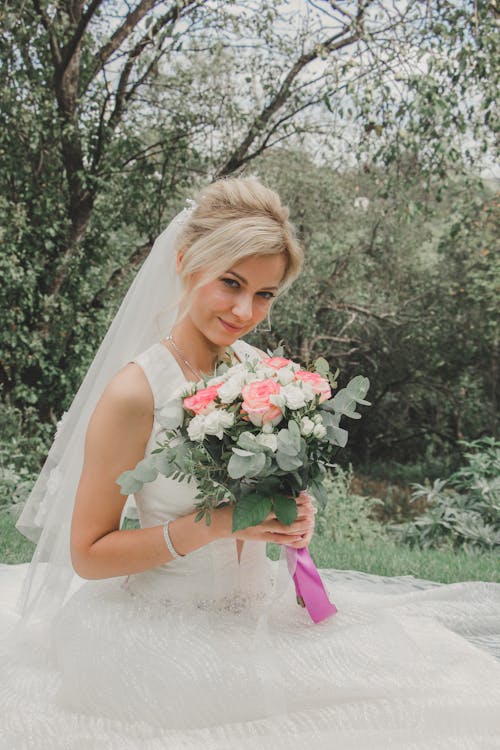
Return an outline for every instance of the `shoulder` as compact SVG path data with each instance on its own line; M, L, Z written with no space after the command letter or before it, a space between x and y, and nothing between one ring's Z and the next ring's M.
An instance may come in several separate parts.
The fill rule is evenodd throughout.
M103 392L98 408L113 412L117 417L132 418L139 418L148 416L153 414L154 402L152 391L147 378L142 368L134 361L124 366L111 380Z

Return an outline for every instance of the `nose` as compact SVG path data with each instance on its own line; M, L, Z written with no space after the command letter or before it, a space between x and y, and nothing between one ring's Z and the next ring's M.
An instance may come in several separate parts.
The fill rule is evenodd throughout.
M241 294L234 303L232 310L233 315L241 321L247 321L251 319L253 315L253 300L251 295Z

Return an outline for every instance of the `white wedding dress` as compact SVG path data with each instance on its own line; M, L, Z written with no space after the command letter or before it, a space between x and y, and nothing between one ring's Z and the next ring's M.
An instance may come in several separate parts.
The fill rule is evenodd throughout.
M20 629L14 605L27 566L0 566L1 639L0 716L0 749L4 750L217 750L491 750L500 748L500 584L476 582L441 585L411 577L387 578L349 571L320 571L338 614L315 626L305 610L296 604L293 584L283 563L268 560L264 543L245 542L239 561L235 540L220 540L156 569L126 577L84 582L76 578L73 592L48 629ZM142 526L151 526L193 511L195 487L161 477L148 485L135 497ZM156 409L162 406L184 377L168 349L158 342L137 358L151 383ZM154 449L160 428L155 420L147 451ZM240 358L252 350L242 341L233 346Z

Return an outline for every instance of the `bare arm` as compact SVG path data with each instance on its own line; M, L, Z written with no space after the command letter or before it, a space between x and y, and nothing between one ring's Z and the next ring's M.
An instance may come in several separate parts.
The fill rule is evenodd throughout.
M71 530L71 556L75 571L84 578L95 579L126 575L141 572L169 562L173 559L165 543L162 525L148 528L119 530L120 518L126 500L115 480L124 471L132 468L143 458L153 421L153 398L145 375L139 365L129 364L114 378L106 389L91 418L86 437L84 463L75 501ZM232 538L274 542L278 544L305 544L300 534L310 530L311 514L308 510L292 527L283 527L272 514L260 525L235 534L231 532L232 508L227 507L215 510L210 528L203 522L194 522L195 512L179 518L171 523L169 529L173 545L179 554L184 555L207 544L218 538Z
M153 398L145 375L138 365L128 364L108 385L91 418L86 437L84 463L76 497L71 529L71 553L74 569L81 576L87 578L103 578L137 573L169 562L172 558L165 544L162 525L141 529L119 530L120 518L126 500L115 480L124 471L132 468L143 458L153 421ZM175 521L179 553L184 554L212 541L204 524L194 523L195 512Z

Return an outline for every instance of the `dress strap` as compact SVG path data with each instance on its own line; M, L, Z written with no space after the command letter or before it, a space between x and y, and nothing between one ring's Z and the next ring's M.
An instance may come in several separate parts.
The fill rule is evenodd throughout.
M162 408L171 397L176 388L182 384L185 380L184 376L177 362L166 347L162 343L157 342L136 357L133 362L139 365L145 374L151 389L154 400L154 409Z

